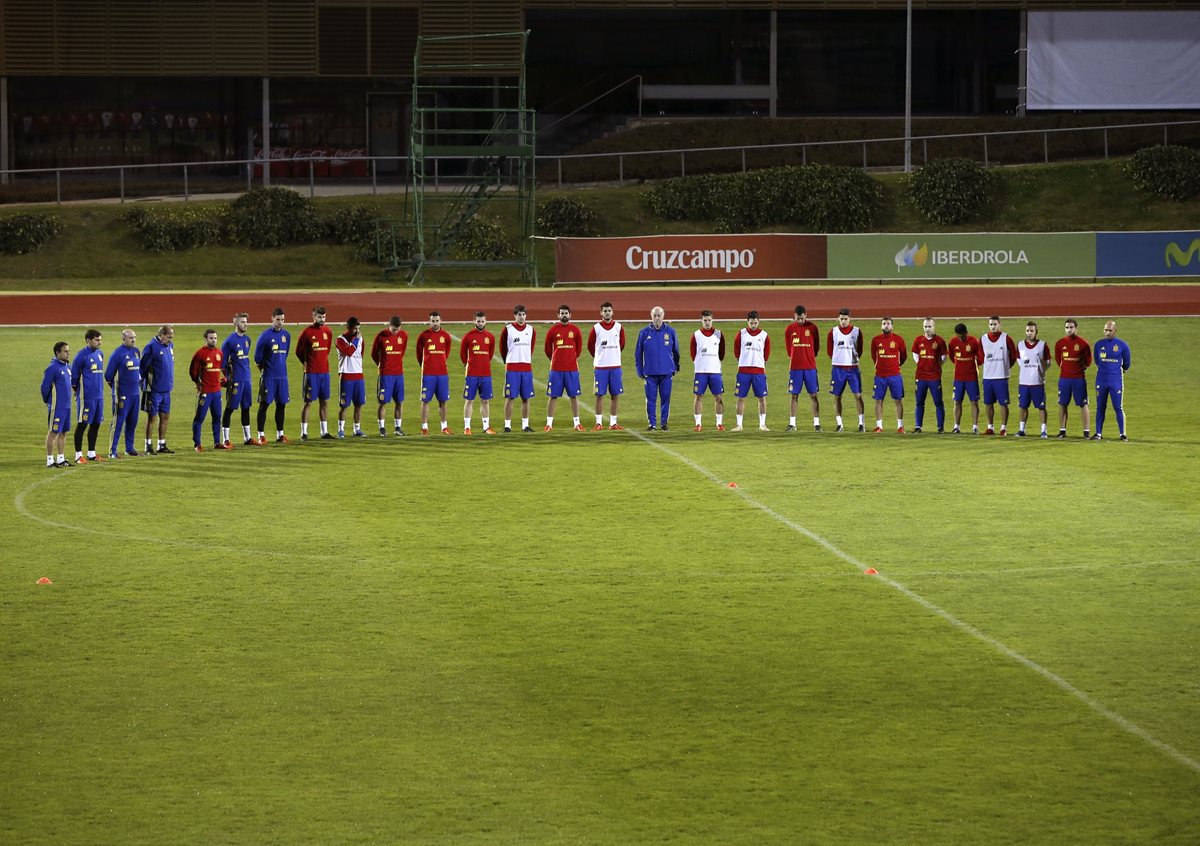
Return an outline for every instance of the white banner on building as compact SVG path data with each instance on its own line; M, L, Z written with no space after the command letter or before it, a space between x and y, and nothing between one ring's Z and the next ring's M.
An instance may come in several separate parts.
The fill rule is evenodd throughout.
M1038 12L1028 12L1027 108L1034 109L1200 109L1200 11L1084 11Z

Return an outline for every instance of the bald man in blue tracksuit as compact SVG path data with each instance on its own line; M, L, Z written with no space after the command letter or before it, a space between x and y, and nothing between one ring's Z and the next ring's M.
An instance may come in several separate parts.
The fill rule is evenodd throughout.
M1096 367L1095 433L1092 439L1098 441L1102 439L1107 404L1110 400L1117 420L1120 441L1127 441L1123 403L1124 374L1131 367L1131 350L1127 343L1116 336L1116 322L1110 321L1104 325L1104 338L1093 345L1093 361Z
M135 331L128 328L122 331L121 344L110 354L105 373L105 380L113 391L113 414L112 441L110 447L110 458L117 459L121 457L119 446L124 431L125 454L135 458L140 454L135 448L135 438L139 415L139 399L141 387L140 352Z
M665 311L657 305L651 311L651 323L640 331L637 339L634 356L637 375L645 384L649 430L661 429L668 430L670 400L673 376L679 370L680 354L676 330L664 323ZM661 402L661 415L658 407Z

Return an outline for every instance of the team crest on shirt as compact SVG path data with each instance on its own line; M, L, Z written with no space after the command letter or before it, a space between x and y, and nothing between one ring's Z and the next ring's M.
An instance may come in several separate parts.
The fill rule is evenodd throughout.
M1080 351L1080 347L1077 343L1073 346L1073 350L1076 352Z
M896 343L894 341L889 343L889 348L893 349L896 347Z

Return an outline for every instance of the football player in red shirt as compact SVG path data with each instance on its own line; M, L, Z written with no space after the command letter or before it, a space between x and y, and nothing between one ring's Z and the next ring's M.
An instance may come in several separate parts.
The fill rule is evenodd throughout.
M962 401L965 394L970 399L972 408L972 433L978 435L979 403L978 366L982 364L984 359L983 351L978 339L969 335L965 323L959 323L954 327L955 335L948 343L949 358L954 362L954 382L953 391L954 413L954 427L951 434L959 434L962 411Z
M819 385L815 359L819 351L820 339L818 326L807 320L806 306L799 305L794 308L794 322L785 329L784 340L790 359L789 393L791 397L790 418L786 431L795 431L799 397L802 390L806 390L810 397L814 431L820 431L819 402Z
M495 431L490 425L490 401L493 395L491 363L496 350L495 336L486 329L487 319L484 311L476 311L474 318L474 328L463 336L460 347L460 358L466 366L464 393L464 435L471 435L472 406L475 396L479 397L484 435L495 435Z

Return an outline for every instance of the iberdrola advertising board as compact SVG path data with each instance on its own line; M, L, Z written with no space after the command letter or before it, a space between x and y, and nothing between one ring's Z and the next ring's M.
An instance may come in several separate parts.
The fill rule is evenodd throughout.
M828 279L920 280L930 279L1093 278L1096 274L1096 233L918 233L829 235L827 244Z

